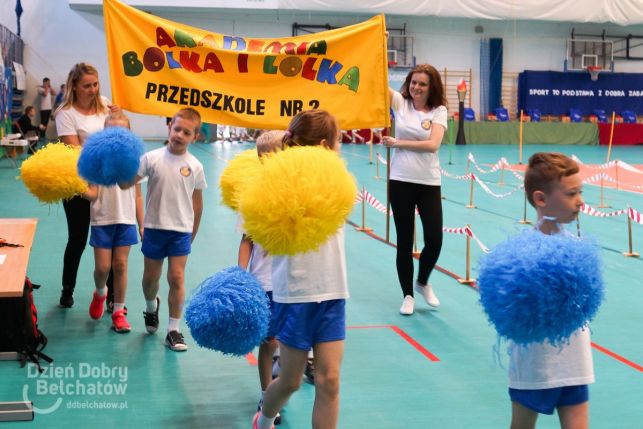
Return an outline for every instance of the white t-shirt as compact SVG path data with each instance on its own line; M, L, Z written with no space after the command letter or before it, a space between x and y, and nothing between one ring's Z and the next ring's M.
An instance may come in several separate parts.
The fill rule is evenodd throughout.
M207 188L202 164L192 155L188 152L181 155L173 155L166 146L146 153L141 158L140 166L137 175L143 178L148 177L148 182L146 198L144 227L149 228L191 233L193 229L194 217L192 197L194 190Z
M117 186L98 186L98 198L90 204L90 224L93 226L98 226L118 224L136 225L136 207L135 203L136 197L136 188L132 187L126 190L122 190Z
M400 93L393 91L392 108L395 112L395 137L400 140L412 140L417 141L429 139L433 129L436 125L440 125L447 129L447 110L445 106L440 106L428 112L415 111L412 100L404 99ZM441 176L438 152L419 152L401 148L395 148L392 157L390 179L413 183L437 186L441 185Z
M45 94L45 90L43 86L39 86L38 91L40 95L40 110L51 110L52 108L53 89L51 87L49 93Z
M248 265L248 272L257 278L261 285L264 291L269 292L273 290L272 281L272 257L260 244L253 242L253 246ZM245 230L243 228L243 220L239 215L237 225L237 231L240 233L245 234Z
M343 227L326 242L322 245L318 251L304 253L291 256L272 256L272 271L273 301L280 303L306 303L319 302L337 299L347 299L349 295L347 283L344 242L344 232Z
M105 120L109 114L108 108L104 112L99 112L93 115L85 115L79 112L72 106L68 108L57 112L55 119L57 133L59 137L70 135L77 135L79 139L80 144L83 145L88 136L96 132L103 130L104 126ZM105 106L111 104L107 98L101 96L101 100Z
M509 387L517 389L542 389L589 384L595 382L589 328L585 327L576 331L569 339L569 343L561 347L555 347L548 343L534 343L523 347L510 341L508 348L510 357L509 372Z

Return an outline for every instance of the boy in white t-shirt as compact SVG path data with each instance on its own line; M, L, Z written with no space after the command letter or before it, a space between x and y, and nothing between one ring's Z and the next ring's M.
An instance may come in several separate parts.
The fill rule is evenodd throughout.
M164 259L168 258L168 274L169 292L168 296L169 320L165 345L173 351L186 351L188 347L180 330L180 325L185 297L184 274L188 256L191 251L191 244L197 234L203 209L203 199L202 190L207 187L202 164L188 152L188 146L195 141L201 126L201 115L193 108L185 108L178 111L173 117L169 125L168 145L146 153L141 158L140 168L134 181L120 186L127 188L147 176L148 180L146 199L143 241L141 250L144 255L144 270L142 283L146 304L144 315L146 329L151 335L157 331L159 324L158 316L160 301L158 294Z
M589 403L588 384L594 383L594 376L589 327L585 326L577 330L569 339L569 343L561 347L555 347L547 342L531 344L524 346L509 341L510 364L509 369L509 393L512 403L512 416L511 429L534 429L539 413L552 414L556 408L562 429L585 429L589 427ZM576 219L583 201L581 196L582 184L577 163L561 153L541 153L531 155L525 175L525 192L530 203L537 210L538 228L544 234L566 233L561 226Z
M241 268L246 269L255 276L262 286L268 297L271 309L273 308L272 289L272 258L258 243L254 243L251 238L244 233L239 246L238 264ZM260 411L265 391L272 380L273 357L278 347L272 322L267 336L260 346L258 356L258 366L261 389L261 399L257 410ZM274 130L262 133L255 142L258 156L281 150L283 146L282 140L285 132ZM281 416L277 413L275 424L280 424Z
M94 275L95 289L89 309L90 318L97 320L101 318L104 312L104 303L107 297L107 289L106 284L110 270L114 272L114 303L112 317L112 328L119 333L130 333L131 327L126 318L125 298L127 286L127 276L128 258L131 246L138 243L138 234L142 237L143 217L143 208L140 184L136 184L135 188L123 190L116 186L109 187L93 185L82 195L91 202L90 211L90 222L91 228L90 245L94 248L95 266ZM105 121L105 127L130 127L129 119L120 111L109 115Z

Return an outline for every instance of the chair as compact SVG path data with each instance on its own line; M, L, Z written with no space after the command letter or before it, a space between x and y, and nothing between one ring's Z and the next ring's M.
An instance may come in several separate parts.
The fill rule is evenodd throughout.
M623 119L623 123L636 123L637 121L637 117L636 113L630 110L626 110L621 112L621 115Z
M598 123L606 123L607 121L607 116L605 110L601 109L594 109L592 113L596 116Z
M575 123L582 122L582 118L583 119L581 110L577 109L570 109L569 111L569 115L570 121Z
M503 107L500 107L495 109L495 114L498 122L508 122L509 120L509 115L507 109Z
M527 114L530 118L531 122L540 122L541 120L541 113L539 109L527 109Z
M475 121L475 111L471 108L465 108L464 111L464 120L467 121Z

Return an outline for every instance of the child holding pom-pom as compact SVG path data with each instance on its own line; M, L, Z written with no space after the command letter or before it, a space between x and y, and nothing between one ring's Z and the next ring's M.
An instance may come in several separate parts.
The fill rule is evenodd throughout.
M135 188L123 190L116 186L101 186L92 184L82 196L91 202L90 211L90 223L91 227L90 244L94 249L95 266L94 275L95 289L89 309L90 318L97 320L101 318L104 312L104 305L108 292L106 284L111 269L113 269L113 289L114 299L112 311L112 328L119 333L130 333L131 327L126 318L125 298L127 286L127 274L128 258L131 246L138 243L137 232L142 236L143 216L143 204L140 184L136 184ZM105 127L117 127L130 128L129 120L121 110L109 115L105 121Z
M534 428L539 413L550 414L557 410L562 428L588 428L588 384L594 383L594 377L589 328L584 326L575 331L562 346L552 345L549 341L518 344L514 341L509 342L510 363L509 368L509 393L512 403L512 429ZM561 225L569 223L576 219L583 201L581 195L582 184L577 163L565 155L558 153L536 153L530 159L525 175L525 189L529 203L536 208L538 220L537 229L545 235L567 234ZM545 288L549 285L532 285Z
M347 285L343 230L341 226L338 231L323 243L318 250L286 256L272 255L273 315L273 324L280 349L281 373L270 385L265 392L262 409L253 417L253 429L271 429L278 413L295 391L299 389L306 366L309 348L313 347L315 364L315 398L312 421L312 428L336 428L338 419L339 407L339 373L344 350L345 330L345 301L349 296ZM339 129L335 118L324 110L311 110L299 113L292 120L284 136L285 153L297 146L320 146L332 151L339 151Z
M239 246L238 263L241 268L246 269L257 278L265 291L271 306L273 302L272 296L273 292L271 274L272 258L258 243L254 243L250 237L244 233ZM258 366L261 389L261 398L258 409L260 409L265 391L272 380L273 355L277 349L278 345L273 332L269 329L268 335L260 346L258 356ZM282 149L284 132L276 130L263 132L257 139L256 144L257 153L259 157ZM276 417L275 424L280 424L281 417L279 412Z
M203 209L203 189L207 187L203 166L188 150L188 146L194 142L198 135L201 125L200 113L191 108L183 108L174 115L169 124L168 145L146 153L141 158L140 167L134 181L127 183L118 183L124 189L132 186L144 177L148 178L145 209L144 232L141 250L144 256L144 268L142 284L146 303L144 318L147 332L154 335L160 323L158 318L160 302L158 295L164 260L168 258L168 275L169 291L168 295L169 317L165 344L170 350L178 352L187 351L188 347L180 330L180 322L182 317L185 296L184 273L192 242L197 235Z

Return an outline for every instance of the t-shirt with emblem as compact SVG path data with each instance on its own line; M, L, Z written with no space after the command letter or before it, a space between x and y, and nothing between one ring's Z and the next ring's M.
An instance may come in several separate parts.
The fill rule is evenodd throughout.
M394 91L391 106L395 113L395 127L396 133L395 137L399 140L411 140L415 141L428 140L435 126L440 125L447 129L447 110L445 106L439 106L427 112L418 111L414 108L412 100L403 98L401 94ZM420 152L402 148L395 148L392 157L390 178L394 180L436 186L442 185L438 152Z
M166 146L146 153L141 158L138 176L148 178L144 227L149 228L191 233L193 229L194 217L192 197L194 190L207 188L202 164L189 152L179 155L172 154Z

